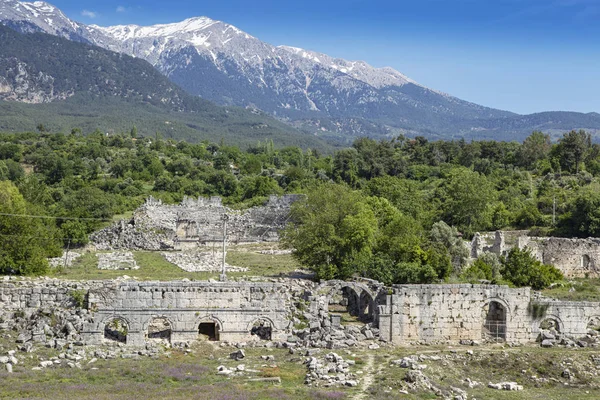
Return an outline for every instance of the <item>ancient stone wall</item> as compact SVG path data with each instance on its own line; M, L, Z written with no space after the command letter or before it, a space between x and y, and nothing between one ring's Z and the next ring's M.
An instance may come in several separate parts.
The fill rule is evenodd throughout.
M476 234L471 243L471 258L475 259L485 252L489 252L499 255L505 255L512 247L529 248L534 256L543 263L553 265L562 271L566 277L600 277L600 239L596 238L578 239L551 237L532 237L527 235L527 231L499 231L492 233Z
M0 310L23 310L31 308L49 307L50 308L61 308L68 307L73 304L73 295L74 291L79 291L86 292L92 283L71 283L57 280L39 281L33 281L26 280L22 281L6 281L0 282Z
M54 280L9 280L0 282L0 329L16 329L13 322L18 312L26 339L49 343L53 336L93 344L115 339L130 345L141 346L153 339L175 342L191 342L203 337L233 342L266 340L289 341L291 337L307 346L336 348L356 345L359 341L379 339L396 344L427 343L450 343L492 340L520 343L533 342L542 335L548 337L560 333L562 338L582 338L600 324L600 303L559 301L532 294L529 288L513 288L491 285L396 285L388 288L374 281L330 281L317 285L301 281L253 282L206 282L184 281L160 282L108 281L73 282ZM330 308L346 304L351 315L356 315L365 326L341 325L338 311ZM47 326L52 319L63 321L54 328ZM298 317L304 318L305 328L296 327L303 322ZM345 303L336 298L343 292Z
M142 346L148 336L148 327L154 319L164 319L170 324L172 332L171 341L177 342L197 340L203 323L214 325L216 340L243 341L256 339L252 334L252 328L258 323L270 327L273 340L284 334L289 324L290 304L290 291L284 285L273 283L218 282L197 282L175 281L173 282L126 282L90 291L88 301L90 310L94 312L94 323L85 326L83 336L87 342L94 343L104 341L106 325L116 320L122 321L127 328L126 343Z
M600 238L574 239L550 237L521 237L518 245L521 248L527 247L531 249L536 258L546 264L550 264L555 266L561 270L566 277L600 277Z
M143 206L136 210L132 219L128 221L123 221L91 235L91 240L95 247L100 250L115 249L129 249L152 250L179 249L195 247L199 244L223 241L223 232L224 216L228 216L227 227L227 237L229 242L237 243L269 241L279 241L278 231L284 228L289 218L290 205L302 195L285 195L283 196L271 196L265 205L240 211L223 206L220 197L202 198L195 199L185 198L180 205L167 205L150 197Z
M393 292L379 303L379 326L381 338L397 344L404 344L413 342L438 343L469 341L493 340L524 343L536 340L540 332L540 323L548 318L557 320L563 334L574 337L581 337L587 333L587 325L591 319L600 314L600 304L588 302L565 302L531 296L530 288L509 288L505 286L461 284L457 285L393 285Z

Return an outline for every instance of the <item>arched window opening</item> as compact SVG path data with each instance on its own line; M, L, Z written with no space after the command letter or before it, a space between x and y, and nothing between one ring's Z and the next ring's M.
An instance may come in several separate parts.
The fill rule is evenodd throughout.
M170 342L171 340L172 330L171 325L168 319L163 317L155 318L151 320L148 326L148 333L147 338L153 340L164 340Z
M120 318L114 318L106 323L104 331L104 337L106 340L118 342L122 343L126 343L129 328L127 322Z
M255 335L261 340L271 340L272 336L272 327L270 322L265 320L256 321L251 329L251 335Z
M482 335L483 339L497 342L506 341L506 308L500 303L496 301L491 301L483 308L484 323Z

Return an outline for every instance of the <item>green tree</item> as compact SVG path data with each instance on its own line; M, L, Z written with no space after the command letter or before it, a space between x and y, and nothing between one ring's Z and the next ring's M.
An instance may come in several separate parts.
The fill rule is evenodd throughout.
M60 252L58 236L52 225L45 225L44 219L23 217L31 214L37 210L28 205L16 186L8 181L0 181L0 213L9 215L0 215L0 274L39 275L46 273L48 269L47 257L58 256Z
M483 175L465 168L461 168L452 171L447 181L446 189L445 214L444 220L450 224L455 226L463 233L469 236L478 231L484 231L491 225L491 210L490 206L496 194L490 181Z
M523 143L518 152L518 164L529 168L532 166L538 161L545 158L549 155L552 145L550 140L550 136L540 131L534 131L531 135L526 138Z
M361 194L341 185L331 184L323 184L309 190L306 199L295 203L292 207L292 217L296 223L284 231L283 242L294 249L294 257L314 271L318 279L348 279L353 273L364 271L367 262L372 253L372 248L375 243L377 220L373 212L364 201Z
M529 286L536 290L540 290L546 288L551 284L562 279L564 275L557 269L550 265L545 265L533 257L528 248L522 249L514 247L502 261L502 276L516 286L520 287Z
M600 236L600 183L594 182L579 193L568 205L568 212L559 219L559 227L564 234L581 237L596 237Z
M447 251L450 256L451 261L454 268L454 272L458 275L461 273L462 269L466 264L469 254L469 250L464 244L462 238L459 234L458 230L454 227L449 227L445 222L441 221L434 224L430 232L431 241L435 244L439 244Z
M556 148L561 166L568 171L578 173L580 168L580 164L583 160L587 152L591 146L591 135L583 130L577 131L573 130L564 134Z

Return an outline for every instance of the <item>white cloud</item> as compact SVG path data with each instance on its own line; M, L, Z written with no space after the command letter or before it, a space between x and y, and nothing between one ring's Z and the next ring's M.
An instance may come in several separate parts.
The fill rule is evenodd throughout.
M93 19L97 17L98 15L98 13L93 11L85 10L84 9L81 13L82 16L87 17Z
M123 13L127 11L127 8L123 6L119 6L116 8L116 12L121 13Z

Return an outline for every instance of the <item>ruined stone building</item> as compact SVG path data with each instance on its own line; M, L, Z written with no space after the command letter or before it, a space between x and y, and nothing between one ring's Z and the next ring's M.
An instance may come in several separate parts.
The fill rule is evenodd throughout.
M526 231L498 231L493 233L476 234L471 243L471 258L475 259L485 252L490 252L500 256L505 255L514 247L522 248L529 248L535 258L544 263L554 265L567 277L588 277L593 278L600 277L600 238L577 239L553 237L536 237L528 236Z
M521 343L535 342L542 330L550 327L556 336L578 340L600 325L600 303L559 301L534 295L529 288L509 288L505 286L460 284L454 285L395 285L387 287L375 281L361 280L357 281L325 281L318 285L306 281L243 282L203 282L183 281L161 282L116 281L86 282L77 284L78 291L83 295L85 312L72 311L79 341L89 344L116 341L139 346L156 339L178 342L189 342L201 339L238 342L247 341L274 340L318 347L352 346L361 340L380 340L399 345L415 343L452 343L487 340ZM0 281L0 316L7 325L16 309L24 315L47 315L53 309L69 309L73 303L73 282L49 281ZM49 339L45 327L31 324L33 330L28 336L42 342ZM364 328L341 324L340 313L348 313L364 323Z
M124 220L112 226L92 234L90 238L95 247L100 250L118 249L163 250L184 249L204 244L223 241L224 216L227 216L227 238L230 243L248 243L279 240L279 231L284 228L289 220L290 206L302 195L286 195L282 196L271 196L265 204L242 211L234 210L223 205L220 197L202 198L185 198L179 205L168 205L151 197L137 210L129 221Z

